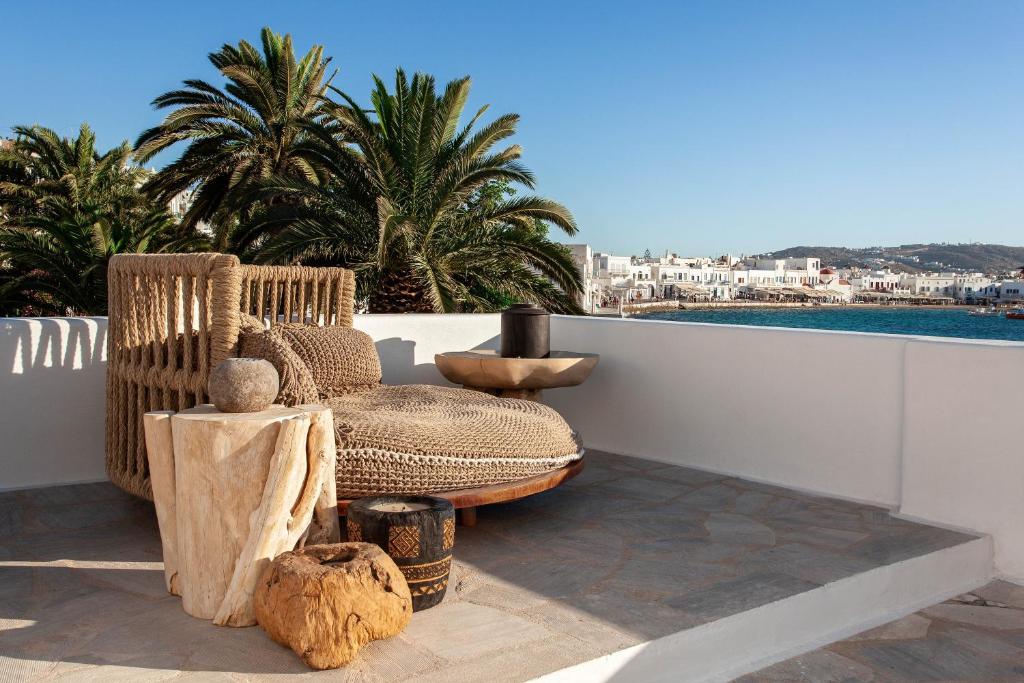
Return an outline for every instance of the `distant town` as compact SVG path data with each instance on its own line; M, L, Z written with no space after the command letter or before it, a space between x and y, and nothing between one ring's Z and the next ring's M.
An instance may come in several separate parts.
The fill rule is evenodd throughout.
M667 251L661 255L626 256L594 251L587 244L568 244L585 283L581 304L590 313L678 306L688 304L789 304L897 304L940 305L944 304L1003 305L1020 304L1024 299L1024 270L1010 270L1003 272L898 272L896 268L830 267L819 256L777 257L762 255L754 256L686 257Z

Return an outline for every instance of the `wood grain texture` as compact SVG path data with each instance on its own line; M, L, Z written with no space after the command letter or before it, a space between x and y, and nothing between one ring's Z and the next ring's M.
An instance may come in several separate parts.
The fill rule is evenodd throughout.
M349 663L363 646L371 641L396 635L407 625L412 614L412 602L408 585L398 567L378 546L367 543L342 543L310 546L299 551L284 553L266 567L260 579L255 596L255 612L259 624L273 640L292 649L307 665L315 669L335 668Z
M294 548L298 532L292 525L308 524L320 485L318 477L322 476L318 468L309 468L307 464L307 444L310 420L308 415L301 414L281 421L262 497L256 510L251 513L244 546L236 560L230 583L214 617L214 623L219 625L246 626L255 624L255 614L252 607L252 597L259 575L267 564L282 551ZM295 518L290 514L295 508Z
M173 595L180 595L178 575L176 503L174 458L171 421L174 411L161 411L144 414L144 430L150 470L150 477L162 546L166 589Z
M308 411L311 419L310 432L307 447L312 462L315 454L319 467L326 475L322 477L320 493L316 501L307 537L301 540L301 544L333 544L341 541L336 490L336 472L337 454L333 416L333 412L321 405L301 405L296 408Z
M435 364L443 376L450 381L464 386L483 387L498 389L541 389L574 386L584 382L599 362L599 354L552 350L546 358L504 358L492 350L475 350L435 354Z
M192 616L214 620L218 625L245 626L256 624L251 600L260 574L273 558L310 538L338 542L339 532L334 488L336 455L331 410L318 405L295 408L275 406L257 413L221 413L208 404L175 414L168 412L146 414L145 423L151 466L157 473L154 489L165 559L165 578L170 592L181 595L184 610Z
M183 607L189 615L213 620L230 584L235 565L249 535L250 516L260 505L283 422L298 418L308 426L309 418L299 410L275 406L261 413L219 413L211 406L199 406L171 417L175 458L179 573Z

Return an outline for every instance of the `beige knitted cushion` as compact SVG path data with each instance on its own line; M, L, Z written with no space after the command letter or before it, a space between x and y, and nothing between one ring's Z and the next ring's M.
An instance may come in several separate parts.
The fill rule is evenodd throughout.
M574 432L555 410L536 402L500 398L477 391L425 385L380 386L364 391L331 398L324 402L333 409L338 445L337 497L350 498L384 493L421 494L496 484L534 476L565 465L582 457L581 446Z
M279 327L270 330L254 332L250 331L241 333L239 339L239 356L265 359L271 362L277 370L280 378L280 389L275 402L289 406L301 404L316 403L321 399L315 383L305 363L297 356L281 333Z
M239 329L241 334L255 334L264 331L266 328L262 320L252 315L245 313L240 313L239 322Z
M324 398L367 389L381 384L382 371L378 355L372 339L365 333L349 327L337 326L282 325L279 330L297 357L304 362L320 396Z

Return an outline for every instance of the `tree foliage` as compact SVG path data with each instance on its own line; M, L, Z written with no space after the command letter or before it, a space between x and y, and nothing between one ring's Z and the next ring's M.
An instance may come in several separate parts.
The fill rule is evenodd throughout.
M240 220L248 219L262 208L252 193L259 181L274 177L319 182L323 177L309 144L311 129L316 129L329 79L325 74L331 59L323 57L323 46L314 46L299 60L295 55L291 37L264 28L261 33L262 52L245 40L210 54L208 59L226 81L222 88L200 79L185 80L182 88L159 95L152 104L159 109L171 109L161 124L143 132L136 141L136 157L143 163L180 142L189 143L178 159L168 164L147 183L145 190L163 205L185 190L195 188L194 202L182 221L187 227L209 222L213 229L215 247L222 250L238 250L231 233Z
M208 58L223 79L219 85L195 78L153 100L154 107L168 111L160 124L140 134L133 149L126 143L101 154L87 125L69 140L39 126L14 128L16 141L0 150L0 307L3 313L100 314L106 310L106 264L112 253L212 249L237 253L246 261L346 266L356 271L360 300L374 312L492 311L515 301L531 301L561 312L580 312L576 301L583 284L568 249L548 238L549 228L573 235L577 225L567 208L549 199L520 192L534 189L534 175L519 161L523 150L510 142L520 117L509 113L484 123L485 106L463 121L471 79L452 80L440 91L431 75L397 72L391 89L375 76L368 108L331 85L330 62L319 45L297 59L290 36L264 28L259 48L245 41L224 45ZM174 148L181 154L154 175L136 165ZM178 222L165 207L186 191L192 203Z
M340 90L332 89L339 99L328 101L318 139L319 161L331 181L276 177L263 185L263 198L277 198L276 206L239 231L257 261L331 263L354 268L371 312L490 311L516 300L534 301L557 311L578 312L575 296L581 289L580 275L567 249L548 239L546 226L552 225L571 235L577 231L574 219L564 206L543 197L513 194L512 185L534 188L534 175L520 163L521 147L501 144L514 134L519 117L510 113L478 126L487 107L482 107L465 124L460 120L470 91L470 78L453 80L438 94L433 77L417 73L411 80L398 69L392 91L377 77L368 110Z
M11 146L0 151L0 311L6 315L98 315L106 312L106 268L110 256L117 253L140 253L203 247L203 241L193 234L182 235L168 211L156 206L138 190L147 175L144 170L129 163L132 148L126 142L102 154L96 149L94 133L84 123L76 138L62 138L52 130L38 126L13 128L16 137Z

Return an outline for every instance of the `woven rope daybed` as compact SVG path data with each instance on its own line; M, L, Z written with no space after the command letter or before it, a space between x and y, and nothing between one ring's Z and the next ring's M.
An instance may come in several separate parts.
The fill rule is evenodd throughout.
M292 404L317 402L328 405L334 412L338 446L338 499L385 493L438 493L516 481L556 470L582 457L576 434L555 411L539 403L494 397L480 392L427 385L388 386L380 384L380 362L368 337L352 328L355 281L352 272L344 269L242 265L235 256L216 254L118 255L110 260L107 405L107 473L113 483L135 495L152 499L141 417L148 410L181 410L205 402L208 372L225 358L238 354L263 356L275 363L283 377L280 401ZM301 326L332 326L310 333L297 331Z

